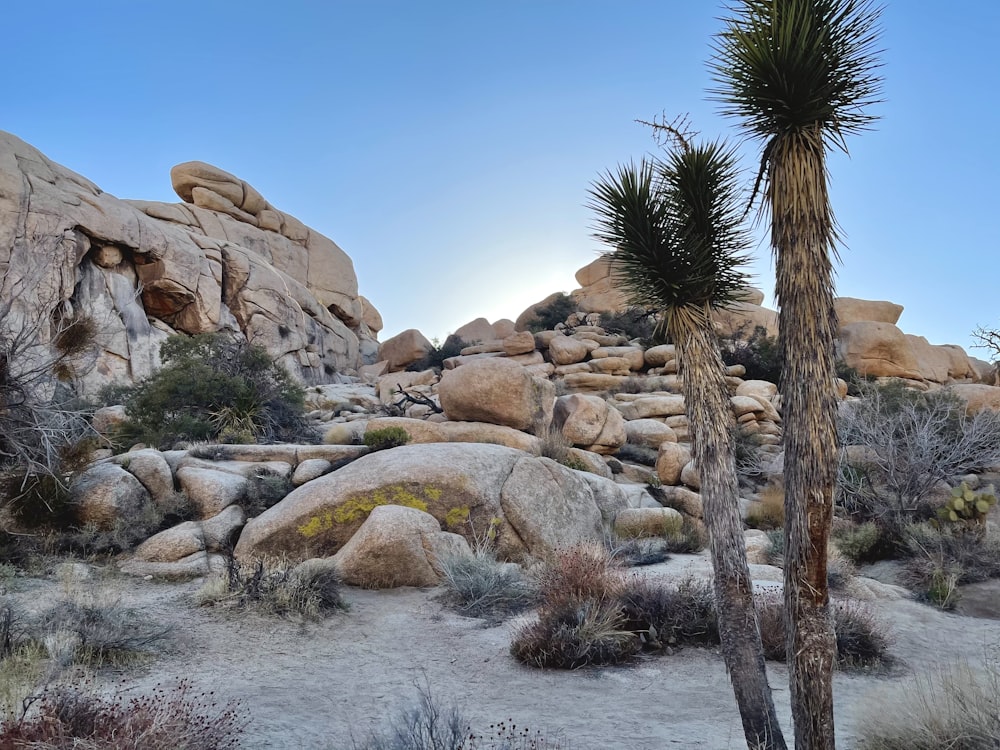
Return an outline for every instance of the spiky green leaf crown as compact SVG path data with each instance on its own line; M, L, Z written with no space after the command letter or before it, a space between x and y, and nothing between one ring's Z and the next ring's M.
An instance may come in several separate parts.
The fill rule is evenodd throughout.
M691 147L682 142L662 160L653 159L622 166L601 176L591 187L589 206L596 214L595 237L611 247L612 273L633 304L660 309L668 314L683 307L722 307L740 299L749 277L739 268L748 262L749 237L743 225L738 174L734 152L717 143Z
M876 47L879 37L878 21L881 9L868 0L743 0L730 7L731 17L724 19L724 29L715 37L710 65L717 86L709 93L723 104L723 114L740 118L747 134L770 139L784 134L818 128L827 144L846 150L844 136L867 128L875 118L863 110L879 100L882 80L877 73L880 64Z

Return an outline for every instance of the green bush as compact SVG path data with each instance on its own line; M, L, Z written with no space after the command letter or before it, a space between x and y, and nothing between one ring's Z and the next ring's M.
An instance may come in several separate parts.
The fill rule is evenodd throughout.
M139 442L163 448L185 441L252 442L298 441L311 438L302 419L304 392L281 366L275 363L263 349L224 332L191 336L171 336L161 346L162 367L149 378L133 387L102 395L105 401L113 395L122 400L126 408L127 421L120 427L116 439L122 445Z
M657 323L655 311L632 307L621 312L605 312L600 314L598 324L602 328L609 334L623 335L631 341L638 339L645 348L662 342L656 338L657 328Z
M559 325L564 324L569 316L577 311L576 304L570 296L565 294L560 294L547 304L535 308L532 319L527 324L528 330L536 333L548 330L553 330Z
M412 372L418 372L429 369L433 369L440 372L444 365L444 360L460 355L461 351L471 344L452 334L445 339L443 344L435 345L420 359L410 364L406 369Z
M872 522L867 522L839 532L835 534L835 544L842 554L856 564L866 564L885 557L885 547L879 526Z
M681 554L696 554L706 548L708 541L707 533L702 523L685 515L679 526L666 529L665 536L670 552Z
M723 360L727 366L742 365L746 368L745 379L765 380L774 383L779 383L783 357L776 337L769 336L765 327L757 325L749 336L742 328L731 337L720 339L720 347Z
M253 518L259 515L282 500L293 490L294 486L287 476L266 468L257 469L249 478L246 487L246 493L242 506L248 518Z
M409 434L404 428L396 426L373 429L366 432L364 436L364 443L370 450L375 451L385 450L405 445L410 442L411 438Z

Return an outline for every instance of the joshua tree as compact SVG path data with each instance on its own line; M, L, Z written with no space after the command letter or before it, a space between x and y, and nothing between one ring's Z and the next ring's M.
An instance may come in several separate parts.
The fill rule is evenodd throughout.
M692 147L682 135L668 126L677 142L664 161L645 161L639 166L625 166L600 178L591 189L591 206L597 214L597 238L614 248L610 254L612 271L633 304L661 310L660 333L666 331L678 349L687 414L693 434L694 455L701 474L701 489L714 569L714 586L723 651L750 748L785 749L767 678L740 516L732 430L733 419L723 367L711 318L712 309L737 300L746 276L737 268L746 262L747 236L741 227L738 182L733 152L716 142Z
M832 674L835 646L830 618L826 567L837 460L836 404L834 350L837 325L833 304L833 259L837 234L828 192L827 152L833 147L846 151L845 136L866 129L874 119L864 108L877 100L881 82L877 72L878 9L869 0L738 0L715 41L712 67L717 87L712 93L723 105L723 113L741 119L743 132L764 142L755 193L763 182L764 204L770 215L772 248L776 258L776 296L779 307L779 344L785 353L781 381L784 425L786 534L785 590L791 697L797 749L833 748Z

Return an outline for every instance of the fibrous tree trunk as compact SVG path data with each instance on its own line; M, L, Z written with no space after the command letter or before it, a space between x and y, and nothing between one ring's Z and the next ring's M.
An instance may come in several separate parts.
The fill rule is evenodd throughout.
M700 473L702 498L714 572L714 588L723 653L741 716L748 747L752 750L783 750L786 746L775 712L771 690L768 683L738 500L738 488L732 432L734 421L724 375L724 368L711 324L708 305L671 312L671 334L677 346L682 369L684 398L692 436L693 453Z
M833 710L832 675L836 647L831 618L827 582L827 548L832 519L837 460L837 398L834 352L837 324L833 303L832 241L835 236L827 190L827 180L823 142L818 129L776 139L769 161L769 201L772 211L772 242L776 258L776 296L779 307L779 342L784 355L781 379L784 456L785 523L785 588L787 649L796 750L831 750L835 747Z

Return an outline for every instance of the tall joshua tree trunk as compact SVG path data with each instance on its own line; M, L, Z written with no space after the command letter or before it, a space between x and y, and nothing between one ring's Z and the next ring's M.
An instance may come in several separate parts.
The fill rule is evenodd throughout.
M836 648L830 612L827 579L827 547L832 521L837 453L837 399L834 355L837 327L833 298L834 281L829 249L834 230L827 192L826 168L821 136L808 134L777 140L769 165L769 190L772 209L772 240L776 249L776 294L779 305L779 339L784 355L782 378L786 546L785 585L787 647L796 747L814 750L835 748L833 713L832 674Z
M748 745L752 749L784 750L786 746L776 715L771 691L767 678L738 502L738 487L731 427L734 423L724 375L724 367L713 331L708 305L701 308L686 308L674 312L671 321L671 336L677 345L687 414L692 433L693 452L700 474L705 523L708 529L714 574L714 588L723 654L733 687Z

